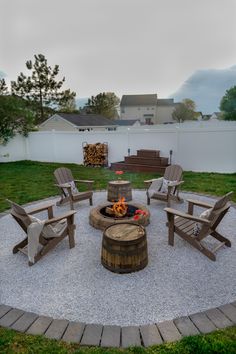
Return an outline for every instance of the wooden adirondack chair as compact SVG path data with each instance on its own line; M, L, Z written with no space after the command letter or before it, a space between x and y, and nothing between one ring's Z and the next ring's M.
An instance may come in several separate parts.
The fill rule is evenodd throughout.
M28 263L30 267L39 260L51 250L60 242L66 237L68 236L69 240L69 245L72 249L75 245L74 237L74 233L76 226L74 223L74 215L77 211L69 211L58 217L53 217L53 207L54 203L48 203L36 208L32 209L27 213L24 208L13 202L8 201L11 205L11 214L18 224L19 224L26 234L26 238L19 243L14 246L13 251L14 254L19 251L27 255L28 255L28 230L29 225L33 222L30 216L45 210L47 210L48 214L48 220L44 221L44 226L51 225L49 238L45 234L44 227L41 231L39 237L39 245L41 249L37 252L34 258L34 263L29 261ZM58 227L58 233L56 233L57 225L60 224L60 227ZM63 219L66 219L66 222L60 223Z
M152 182L158 180L156 179L148 180L144 181L145 185L146 185L147 205L150 205L150 199L154 199L164 201L166 202L169 208L171 200L174 200L178 202L182 202L182 200L179 196L179 188L182 183L184 183L185 182L181 180L182 178L183 171L180 165L171 165L166 168L163 178L166 180L171 181L171 185L168 185L167 190L166 192L161 192L162 185L160 185L160 188L155 193L151 195L150 190Z
M233 192L229 192L221 198L213 205L199 201L193 200L188 200L188 213L184 213L170 208L164 208L167 213L169 232L168 241L169 245L174 245L174 233L175 233L185 240L209 258L214 261L216 260L215 252L223 246L225 245L231 248L231 242L216 230L224 216L228 211L231 205L230 202ZM209 215L207 218L199 217L193 215L194 205L209 209ZM217 246L210 250L204 243L203 239L210 235L220 242ZM196 235L196 223L198 223L198 232Z
M92 205L92 199L93 193L92 189L94 181L88 180L76 180L74 179L70 169L62 167L55 170L54 173L55 178L56 182L56 186L59 187L61 194L61 198L57 205L61 205L68 202L70 203L71 209L74 209L74 203L77 202L84 200L89 199L90 205ZM87 185L88 190L83 192L79 192L76 187L77 182L78 183L83 183ZM76 190L75 191L72 189L76 188Z

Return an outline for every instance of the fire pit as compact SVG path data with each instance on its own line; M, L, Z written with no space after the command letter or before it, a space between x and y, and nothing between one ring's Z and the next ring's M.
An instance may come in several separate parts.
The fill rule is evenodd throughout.
M132 204L128 203L126 203L127 207L127 212L125 216L117 217L113 216L115 215L110 214L110 209L112 209L113 205L107 203L102 205L100 205L92 209L91 209L89 217L89 222L93 227L97 229L104 230L109 226L113 224L124 223L124 222L133 223L138 223L146 227L149 223L150 213L148 209L144 206L140 204L131 202L133 203ZM145 212L147 216L139 218L139 220L135 220L134 218L136 210L141 210Z

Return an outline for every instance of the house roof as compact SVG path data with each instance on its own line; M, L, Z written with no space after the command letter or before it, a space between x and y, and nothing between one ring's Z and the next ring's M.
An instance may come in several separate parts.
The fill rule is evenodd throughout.
M217 117L221 117L222 113L220 112L213 112L213 114L211 116L215 115Z
M157 94L144 94L142 95L123 95L121 101L120 105L123 106L133 106L156 105L157 101Z
M117 119L119 120L114 120L114 122L116 125L123 126L131 126L135 124L137 122L141 122L137 119L126 119L128 120L121 119Z
M174 104L174 99L172 98L170 99L157 99L157 105L160 106L173 106Z
M98 114L82 114L64 113L58 113L56 114L71 123L77 126L116 126L116 124L111 120Z

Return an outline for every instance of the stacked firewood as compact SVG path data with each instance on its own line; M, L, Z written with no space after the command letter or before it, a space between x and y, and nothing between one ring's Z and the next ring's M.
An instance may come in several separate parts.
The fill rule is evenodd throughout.
M87 166L107 166L108 146L106 143L96 143L94 144L87 144L83 147L84 157L84 165Z

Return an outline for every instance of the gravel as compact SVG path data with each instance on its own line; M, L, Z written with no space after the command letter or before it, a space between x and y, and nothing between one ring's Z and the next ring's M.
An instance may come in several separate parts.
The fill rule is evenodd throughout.
M0 219L0 240L1 244L0 253L0 303L45 315L90 323L98 323L124 326L149 324L186 315L221 305L236 300L236 209L232 207L223 220L219 228L232 242L232 248L224 247L218 251L216 263L210 260L176 235L174 247L168 246L167 237L166 215L163 209L165 204L161 202L152 200L150 206L151 222L147 229L149 263L147 267L141 271L124 275L112 273L101 265L100 257L102 232L89 225L88 220L90 207L87 200L77 204L76 225L76 247L70 250L67 239L63 240L56 248L32 267L28 266L27 257L19 253L12 255L12 247L24 237L24 233L10 215L5 216ZM133 200L146 205L145 191L133 191ZM95 206L106 201L106 192L95 192L94 201ZM190 198L199 199L209 202L214 200L206 197L183 193L184 199ZM60 214L69 209L69 206L55 207L55 213ZM180 210L186 210L186 203L171 205ZM43 212L39 217L46 218Z

